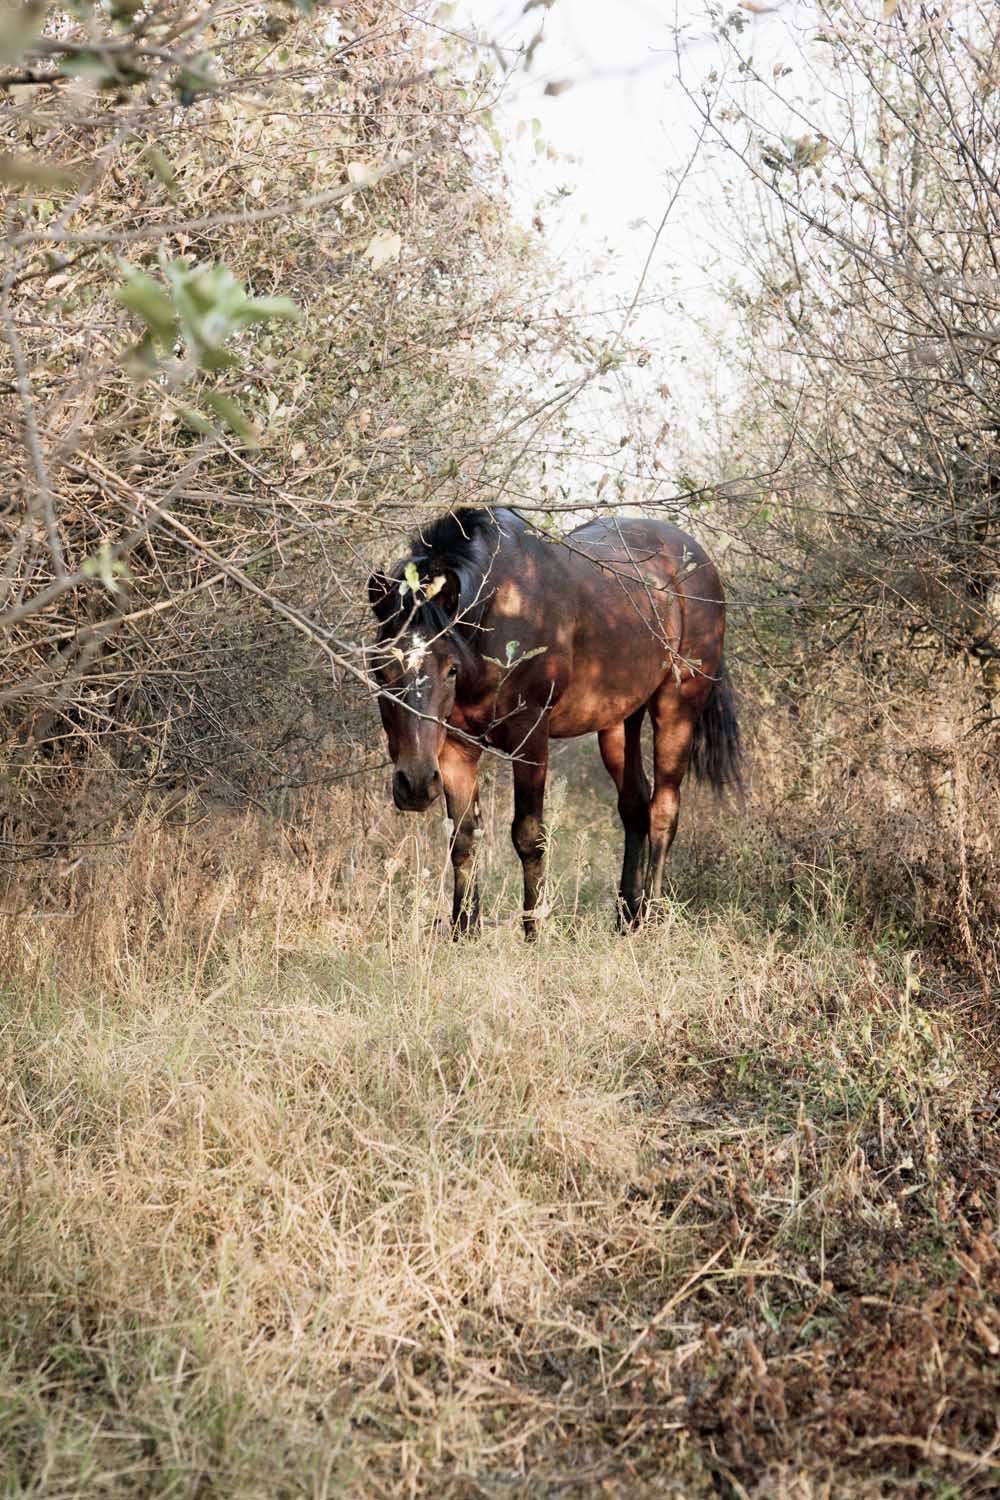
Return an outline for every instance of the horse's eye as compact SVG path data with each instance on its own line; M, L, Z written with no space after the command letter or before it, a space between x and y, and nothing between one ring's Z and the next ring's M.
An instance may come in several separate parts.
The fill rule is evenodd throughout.
M454 679L457 675L457 665L454 663L450 663L446 671L446 677L449 679Z

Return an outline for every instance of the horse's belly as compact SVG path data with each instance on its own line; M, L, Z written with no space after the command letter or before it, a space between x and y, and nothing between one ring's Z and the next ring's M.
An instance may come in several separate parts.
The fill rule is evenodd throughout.
M662 681L662 674L650 675L648 681L633 682L628 689L612 687L598 679L593 682L571 682L553 709L550 718L549 731L552 738L572 738L609 728L620 723L648 701Z

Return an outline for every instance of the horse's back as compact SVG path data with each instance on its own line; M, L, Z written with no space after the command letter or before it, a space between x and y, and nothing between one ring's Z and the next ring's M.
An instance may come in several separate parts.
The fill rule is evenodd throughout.
M609 564L622 565L622 572L633 566L638 576L679 575L703 568L718 576L709 556L697 540L674 523L654 518L607 516L585 523L570 533L567 540L571 548L579 555Z
M718 573L700 543L674 524L657 519L610 517L589 522L570 533L560 549L561 597L550 601L553 614L559 613L558 634L568 647L563 658L562 690L552 715L552 734L569 737L616 723L650 699L666 680L686 697L702 699L721 661L725 609Z

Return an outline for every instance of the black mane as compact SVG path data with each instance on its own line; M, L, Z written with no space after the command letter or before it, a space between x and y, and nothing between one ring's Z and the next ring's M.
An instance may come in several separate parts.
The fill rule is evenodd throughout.
M515 511L507 508L462 507L437 518L416 530L410 538L408 554L397 562L386 577L385 605L375 608L380 620L379 640L384 642L405 626L433 638L446 633L469 665L476 652L470 638L477 632L484 609L492 592L487 582L493 558L512 526L525 524ZM430 599L421 597L415 602L401 586L409 564L415 564L422 585L444 575L449 585Z

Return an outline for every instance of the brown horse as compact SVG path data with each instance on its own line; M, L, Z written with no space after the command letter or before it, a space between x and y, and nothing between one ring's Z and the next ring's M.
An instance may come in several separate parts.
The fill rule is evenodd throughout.
M511 757L514 783L513 843L523 865L525 935L533 939L544 864L543 804L550 740L597 732L603 761L616 786L626 841L619 896L619 921L632 926L660 899L665 858L677 827L681 783L689 764L718 790L740 786L740 741L732 692L723 661L725 607L718 572L697 541L663 521L609 517L587 523L565 536L549 537L512 510L464 508L433 521L412 537L410 554L369 580L369 599L379 622L376 656L380 710L394 767L393 799L400 811L423 811L444 791L450 825L454 886L453 923L457 934L477 928L480 920L473 852L481 831L477 768L485 746ZM653 792L642 765L641 728L648 711L653 729Z

